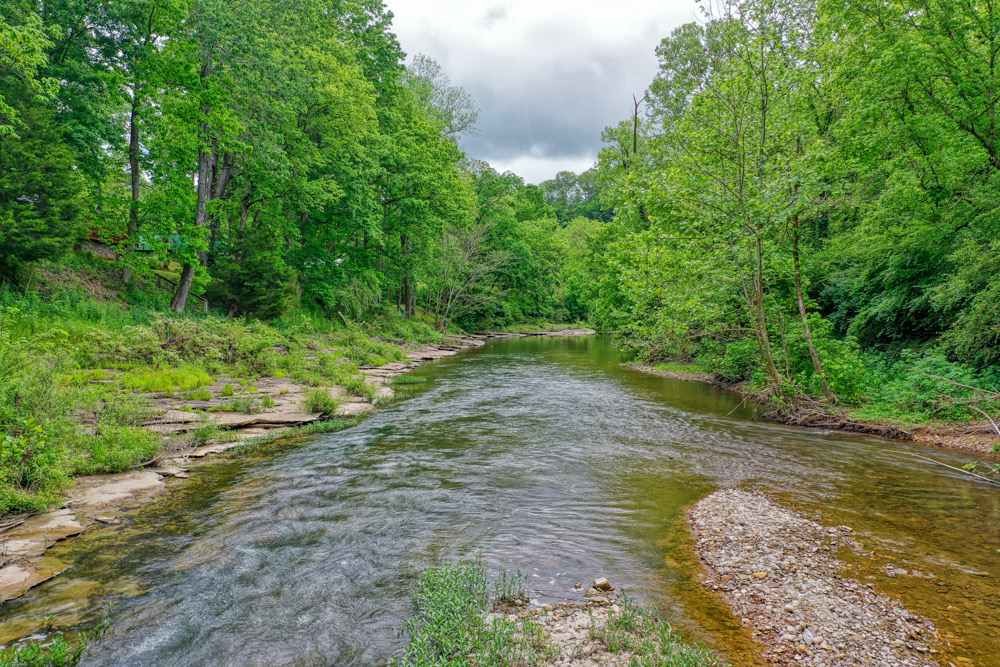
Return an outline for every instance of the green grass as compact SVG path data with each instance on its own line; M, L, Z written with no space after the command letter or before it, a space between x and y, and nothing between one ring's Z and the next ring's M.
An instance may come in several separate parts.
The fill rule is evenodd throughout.
M195 313L176 315L165 309L168 299L153 299L138 292L121 294L116 302L101 302L76 288L47 289L45 293L24 292L0 285L0 515L45 509L59 502L73 475L127 469L145 461L157 451L151 440L134 430L152 415L140 393L165 393L197 401L210 400L212 376L246 378L240 385L226 384L220 394L236 401L241 394L258 393L253 405L241 404L238 409L254 411L273 407L273 399L255 391L258 377L283 377L316 387L341 386L353 394L371 399L376 391L359 371L359 365L378 364L406 358L398 344L427 342L441 338L428 323L386 315L362 326L300 312L271 323ZM97 421L97 435L87 435L78 420L93 415ZM87 269L70 267L61 274Z
M653 365L654 369L662 372L682 374L706 374L710 371L696 361L662 361Z
M62 634L57 634L51 639L44 643L32 643L21 646L15 646L0 651L0 667L72 667L78 664L86 647L86 641L70 642Z
M127 372L122 380L124 386L135 391L151 393L170 393L182 391L192 391L212 384L213 379L204 369L191 365L184 365L179 367L169 368L142 368Z
M671 626L654 613L636 606L630 599L624 598L619 605L619 612L610 612L606 625L592 632L593 637L601 641L611 653L631 653L630 665L637 667L721 667L724 663L708 650L685 643L673 630Z
M309 391L305 398L305 408L309 413L327 416L333 416L339 407L339 402L331 394L329 389L325 388L318 388Z
M540 626L529 620L487 619L485 615L496 602L491 594L491 585L482 564L465 562L428 569L420 578L413 596L414 615L405 623L410 642L396 664L400 667L417 667L475 665L479 667L504 667L515 665L527 667L545 664L551 652Z
M188 392L184 394L185 400L206 402L213 400L213 393L207 388L203 387Z
M157 434L141 427L123 426L103 426L95 436L84 437L77 451L79 458L71 470L73 475L86 475L122 472L136 467L153 459L162 446L162 438Z

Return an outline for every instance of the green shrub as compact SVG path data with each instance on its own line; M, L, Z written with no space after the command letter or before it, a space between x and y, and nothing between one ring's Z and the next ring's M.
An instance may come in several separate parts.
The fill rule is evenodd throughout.
M86 646L84 641L70 643L62 634L58 634L46 643L31 643L24 645L19 645L0 650L0 664L4 667L72 667L78 663Z
M204 402L213 400L213 393L207 388L203 387L203 388L193 390L186 393L184 397L187 400Z
M98 434L82 438L78 448L78 459L72 470L73 474L97 474L123 472L151 460L161 448L161 439L159 435L143 428L124 426L102 426Z
M970 368L948 361L941 352L933 351L921 353L912 351L904 351L897 362L885 364L882 369L873 375L870 403L857 413L863 418L885 418L917 423L935 420L958 420L979 419L980 415L968 407L976 392L969 387L990 388L988 378L979 376ZM990 411L1000 407L977 401L976 404Z
M760 363L760 356L758 344L755 339L741 339L725 343L706 343L697 356L698 363L727 382L739 382L751 379Z
M321 388L316 388L308 392L305 399L305 407L307 411L313 414L318 414L326 416L330 416L335 414L339 406L338 402L331 394L329 389Z

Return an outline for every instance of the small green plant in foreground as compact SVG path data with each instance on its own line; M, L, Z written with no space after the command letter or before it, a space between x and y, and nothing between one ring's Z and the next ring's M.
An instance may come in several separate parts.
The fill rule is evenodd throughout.
M606 625L592 632L594 638L603 642L611 653L631 653L630 664L636 667L720 667L724 664L713 654L705 649L688 645L674 632L671 626L654 613L636 606L630 599L624 597L619 606L619 611L610 613Z
M429 569L421 576L413 597L414 614L405 625L410 641L403 655L396 663L397 667L417 667L473 665L480 667L532 666L544 664L550 654L541 626L529 620L517 621L485 617L496 601L490 596L491 586L482 564L465 562Z
M311 390L306 396L305 403L306 410L310 413L330 416L335 414L339 406L338 402L330 393L329 389L321 388Z
M0 651L0 667L71 667L78 664L86 645L84 641L70 642L62 634L57 634L47 644L35 643L19 646L14 646Z

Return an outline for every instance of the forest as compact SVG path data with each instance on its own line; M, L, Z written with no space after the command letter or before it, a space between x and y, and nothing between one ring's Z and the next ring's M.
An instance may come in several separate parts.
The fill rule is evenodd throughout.
M911 422L995 417L1000 379L1000 215L996 203L1000 177L1000 70L1000 10L990 2L942 0L729 0L703 4L704 20L679 27L657 45L659 72L644 94L635 96L633 116L606 130L599 165L576 181L566 174L555 193L572 192L569 209L560 195L551 198L562 210L579 210L587 219L568 223L586 249L573 251L566 274L570 293L600 329L615 332L626 346L645 359L689 361L732 382L748 381L773 398L808 396L830 404L860 407L860 415ZM599 211L614 212L610 223Z
M31 263L65 256L67 250L90 241L112 250L124 283L139 288L153 275L174 284L169 308L179 313L192 308L192 299L229 315L272 319L300 308L335 317L365 319L397 306L410 317L419 306L446 326L453 321L500 323L555 315L554 297L539 276L551 274L561 246L539 188L466 159L454 141L476 122L475 104L431 59L419 55L406 63L381 1L249 2L196 1L34 2L17 0L2 7L3 68L0 72L0 230L0 272L6 282L25 283Z
M647 89L626 102L634 113L605 131L598 163L584 174L563 173L537 186L464 155L457 140L477 123L477 103L430 57L404 55L383 0L9 0L0 7L0 417L4 436L0 513L48 504L70 474L126 469L156 449L135 444L129 418L113 421L68 455L68 420L84 406L121 400L79 396L78 387L103 369L214 364L191 340L214 340L251 375L260 349L306 349L305 337L363 331L385 342L549 322L589 322L641 362L701 372L746 388L778 414L849 412L855 418L904 424L980 420L993 425L1000 399L1000 70L1000 11L990 2L935 0L731 0L701 4L703 19L675 29L655 47L660 70Z

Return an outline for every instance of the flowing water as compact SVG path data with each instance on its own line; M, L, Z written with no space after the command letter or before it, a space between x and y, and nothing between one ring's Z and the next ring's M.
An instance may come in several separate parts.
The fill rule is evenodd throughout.
M875 439L791 428L758 421L738 398L709 386L648 376L623 368L610 345L596 339L524 339L500 342L417 371L427 382L355 428L208 467L165 499L136 513L126 530L98 531L55 548L52 555L72 563L70 571L0 610L0 642L49 626L86 626L107 613L111 629L85 655L86 665L366 665L383 663L406 642L401 630L415 576L428 565L456 558L481 558L488 566L522 571L533 599L575 599L574 585L602 574L644 602L657 607L689 637L713 646L739 665L756 663L756 649L719 600L699 587L683 510L712 489L729 486L759 489L824 523L850 525L875 558L849 561L849 572L933 619L946 639L941 657L961 665L1000 665L1000 492L915 458L928 450ZM919 572L921 576L888 577L887 564ZM967 457L935 451L937 459L959 466Z

